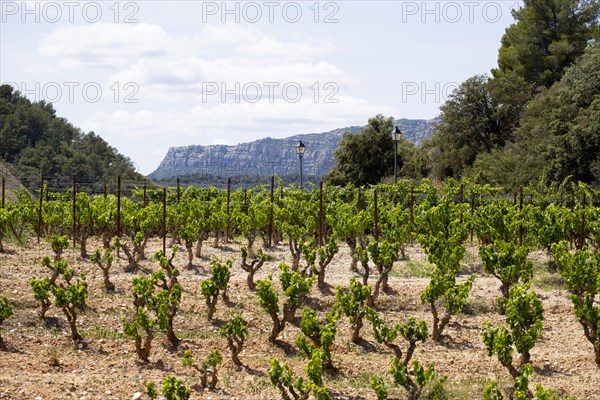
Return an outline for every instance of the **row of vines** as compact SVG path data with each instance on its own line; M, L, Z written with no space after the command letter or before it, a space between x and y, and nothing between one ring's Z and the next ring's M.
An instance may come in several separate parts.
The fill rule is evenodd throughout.
M62 193L42 193L37 199L24 191L16 193L18 200L6 202L0 210L0 253L10 247L28 246L35 238L49 242L53 253L40 261L49 275L31 278L29 282L42 319L51 306L64 312L76 347L85 348L85 339L78 331L77 316L84 311L89 292L86 277L63 256L67 248L79 249L79 257L91 261L102 273L105 292L115 292L110 273L116 259L124 260L124 271L136 274L131 280L131 313L122 320L122 332L132 339L139 361L148 362L156 335L162 331L171 347L177 348L181 342L175 320L184 298L179 279L182 270L202 268L204 245L220 246L236 239L243 242L239 255L225 259L211 258L209 275L199 282L199 293L205 301L207 320L211 321L219 304L229 305L228 288L232 270L239 266L247 275L246 285L272 324L267 340L276 344L287 325L296 325L302 331L293 344L306 360L304 372L294 371L284 360L274 359L264 368L283 399L331 399L322 374L338 368L331 354L340 320L345 318L351 327L350 341L360 343L365 326L371 326L375 340L392 352L389 371L373 374L370 382L377 399L387 399L390 386L404 388L407 398L445 398L445 378L437 373L434 366L412 357L419 343L444 340L445 329L465 305L477 274L466 274L462 267L468 241L477 242L484 273L497 278L500 295L495 302L504 323L484 322L480 330L488 355L496 357L515 383L507 393L494 381L485 386L485 399L552 399L552 391L530 384L533 374L531 352L543 330L543 303L530 286L534 268L528 254L538 249L549 253L552 265L566 281L574 312L600 369L600 254L600 209L594 203L599 194L585 185L550 188L541 193L528 188L507 197L496 188L451 181L439 189L426 180L415 186L405 181L363 189L331 187L300 190L282 185L234 191L206 188L134 190L129 198L111 194L91 196L73 189ZM389 289L389 277L395 263L406 258L408 245L419 244L434 267L419 300L431 311L431 324L410 315L400 322L387 321L378 298ZM354 276L347 285L335 287L333 304L324 314L310 308L306 299L314 285L324 294L329 287L327 270L343 245L348 246L352 261L348 267ZM246 367L240 357L249 331L243 315L237 314L220 329L235 366ZM196 362L189 350L184 351L182 363L198 372L201 387L214 389L218 383L217 369L224 359L216 349L202 362ZM289 263L280 263L278 278L253 279L268 258L266 250L275 246L287 249ZM170 376L163 381L161 392L168 399L186 399L192 393L182 380ZM14 313L8 297L0 296L0 324ZM163 249L150 256L147 249L150 240L163 240ZM178 250L185 251L187 262L176 267L174 260ZM145 392L152 398L158 396L158 389L150 381ZM141 266L148 258L155 267L151 272ZM89 242L102 244L100 248L90 248ZM0 335L0 347L6 346Z

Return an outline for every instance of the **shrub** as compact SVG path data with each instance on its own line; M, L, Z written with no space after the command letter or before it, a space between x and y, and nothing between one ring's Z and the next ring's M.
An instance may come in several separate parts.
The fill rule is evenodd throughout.
M280 273L279 278L284 296L283 309L280 316L279 298L272 285L272 277L269 275L268 279L258 281L257 284L259 303L265 312L269 314L273 322L273 327L269 336L269 341L274 343L280 333L284 330L286 323L293 321L296 311L302 304L304 299L309 292L315 277L306 278L297 272L291 272L289 268L285 263L279 265Z

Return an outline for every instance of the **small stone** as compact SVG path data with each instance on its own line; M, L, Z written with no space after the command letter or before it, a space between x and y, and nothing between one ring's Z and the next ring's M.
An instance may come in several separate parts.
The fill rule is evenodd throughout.
M142 397L142 393L138 391L134 393L131 400L137 400L141 398Z
M112 391L110 390L106 390L105 393L107 395L111 395L112 393Z

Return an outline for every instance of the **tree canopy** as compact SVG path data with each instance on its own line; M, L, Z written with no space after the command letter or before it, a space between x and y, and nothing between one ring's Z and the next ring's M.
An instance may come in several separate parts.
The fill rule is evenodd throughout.
M393 174L394 166L394 144L391 133L394 128L394 117L385 117L380 114L368 120L368 125L359 133L346 132L340 141L337 149L334 154L335 166L326 177L328 183L338 185L345 185L349 183L359 186L380 183L385 177ZM397 158L398 166L401 175L410 177L419 178L425 174L426 166L426 159L423 153L416 149L413 143L402 137L398 144L398 154Z
M458 87L440 109L439 121L432 136L424 145L432 175L439 178L467 176L480 183L490 183L513 188L540 180L562 180L569 176L588 183L600 182L600 163L597 156L600 149L598 126L598 107L600 59L598 53L600 3L596 0L524 0L522 8L512 11L516 22L508 28L502 39L498 57L498 67L492 70L492 76L478 75L469 78Z
M88 186L94 186L98 189L103 186L104 181L113 181L119 174L125 179L141 179L141 175L136 173L130 160L122 155L94 132L84 133L63 118L57 117L52 104L44 101L32 102L11 87L10 85L0 85L0 157L14 165L24 184L31 189L36 185L42 173L46 176L60 176L68 179L74 174L78 182Z
M596 0L524 0L522 8L512 11L516 23L510 26L502 38L498 58L498 68L492 71L496 78L511 73L521 77L527 82L537 86L549 87L560 79L565 69L581 56L598 28L598 17L600 9L600 3Z

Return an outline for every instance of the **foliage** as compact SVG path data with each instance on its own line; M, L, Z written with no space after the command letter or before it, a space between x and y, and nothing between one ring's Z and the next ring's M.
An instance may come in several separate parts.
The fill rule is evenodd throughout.
M393 154L394 144L391 137L394 121L392 117L387 118L380 114L368 120L368 125L359 133L346 132L338 145L338 149L334 153L335 166L327 176L325 181L334 185L345 185L351 183L358 187L366 185L379 183L383 177L390 174L393 170ZM399 164L403 163L401 156Z
M259 270L268 259L268 256L260 248L257 255L253 257L248 265L248 249L244 246L240 248L242 257L241 268L248 273L247 278L247 284L249 289L254 290L256 286L254 282L254 277L255 273Z
M394 262L398 261L400 249L399 243L389 241L385 239L380 242L373 242L369 244L367 248L371 259L375 265L379 275L374 287L373 291L367 303L371 307L375 307L376 302L381 291L385 291L389 289L388 284L389 273L391 272Z
M83 341L83 337L78 332L76 323L78 314L78 310L85 307L88 294L87 285L83 272L78 278L76 283L71 283L70 278L66 278L67 282L67 286L65 287L53 285L50 286L50 290L55 298L55 305L61 309L67 318L71 331L71 335L74 342L79 342Z
M119 175L126 180L143 180L140 174L136 173L132 162L118 152L99 136L93 132L85 133L73 126L65 119L57 116L52 104L45 101L32 102L18 91L13 89L9 84L0 85L0 141L3 145L0 151L0 158L15 164L19 176L26 177L23 181L29 190L35 190L41 173L47 176L61 176L70 177L75 176L84 188L87 184L98 192L102 190L103 182L114 182Z
M69 244L69 240L68 236L55 236L50 239L50 243L51 247L55 254L55 261L57 261L61 260L62 254L65 249L68 248Z
M475 278L474 274L461 284L456 283L456 276L460 271L460 262L465 252L464 241L468 234L468 224L463 214L465 205L451 202L449 198L452 194L452 185L448 184L439 203L424 210L417 220L420 233L417 238L427 253L429 262L435 264L436 268L432 273L429 284L420 295L423 304L429 304L433 318L433 325L432 338L437 341L441 340L443 331L453 315L461 311L467 299ZM444 315L440 318L438 310L439 306L445 309Z
M308 267L310 274L317 277L317 286L322 289L326 288L325 277L325 273L326 267L330 264L334 257L339 252L339 248L337 244L337 240L335 236L331 236L325 247L319 247L315 248L313 241L302 245L302 251L307 261Z
M538 384L534 393L529 388L529 383L534 370L531 364L525 364L521 369L519 375L516 380L516 387L512 394L511 398L522 400L530 399L535 400L553 400L558 398L552 391L545 389L539 384ZM503 400L504 397L496 381L492 381L486 385L484 392L484 400Z
M302 312L302 318L300 323L300 327L302 334L298 336L295 342L299 349L306 358L312 359L314 352L319 351L321 355L322 367L326 369L333 369L333 365L331 355L331 347L335 339L337 328L337 322L339 318L339 314L335 307L326 315L322 323L318 321L316 312L305 306ZM307 336L311 340L312 344L306 340Z
M392 357L392 365L390 372L395 385L404 387L408 394L408 400L418 400L425 389L428 388L429 392L427 398L434 400L441 400L447 398L444 385L447 378L439 378L432 363L426 369L416 360L412 360L412 366L414 379L408 371L408 366L403 363L395 357Z
M222 294L223 299L227 300L227 287L231 273L231 269L233 265L233 259L228 259L223 263L219 261L216 257L213 257L211 264L211 278L200 281L200 293L204 296L206 304L208 308L207 319L210 321L213 317L216 310L216 305L219 294Z
M96 249L96 250L89 259L98 266L101 270L103 274L104 284L106 292L114 292L115 288L114 284L110 281L109 272L111 267L114 260L111 249L110 248L106 248L103 254L100 249Z
M182 292L181 286L176 279L178 272L175 268L171 269L168 260L162 256L162 252L157 252L156 257L160 260L162 269L147 276L140 276L132 279L133 297L133 302L136 312L135 320L129 321L123 316L123 329L125 334L134 338L137 354L140 360L148 362L152 341L157 330L166 331L169 342L174 346L178 346L180 340L176 337L173 327L173 321L180 304ZM168 282L164 273L168 271L170 278Z
M13 315L13 309L8 299L4 294L0 298L0 331L1 333L1 328L4 321ZM5 349L6 347L1 335L0 336L0 349Z
M522 284L526 284L530 282L533 274L533 263L526 259L530 249L526 247L519 247L515 243L498 240L490 245L480 247L479 251L483 264L485 272L494 276L501 281L500 289L502 297L498 298L497 302L502 314L505 312L506 302L509 296L509 291L512 286L518 284L520 280Z
M226 323L220 331L220 336L227 338L228 348L230 348L232 360L236 366L243 367L243 365L239 359L239 355L243 349L245 341L248 336L248 330L245 322L240 315L235 315L230 321Z
M51 305L49 298L50 288L50 281L48 277L41 278L37 278L34 276L29 282L33 292L35 300L39 302L41 307L39 315L41 319L44 319L47 311Z
M172 376L167 376L163 381L162 389L162 393L166 400L188 400L191 395L191 391L181 380L176 378Z
M306 370L308 376L308 380L296 375L288 365L272 358L270 367L268 371L270 380L273 386L277 387L284 400L307 400L311 394L318 400L330 400L331 398L328 390L322 386L321 375L322 371L321 366L320 352L316 351L308 364Z
M542 331L543 310L541 302L533 291L529 292L525 289L518 286L512 286L509 292L506 309L506 319L508 326L500 325L494 325L485 321L482 329L483 339L488 356L496 354L501 364L506 368L517 384L521 368L530 362L530 353ZM513 354L515 350L520 354L519 363L515 366L513 362Z
M371 388L375 391L377 400L386 400L388 395L388 391L385 382L380 376L376 375L372 375L370 385Z
M139 306L136 311L136 318L132 321L128 321L126 317L122 317L123 331L125 335L132 337L135 341L136 352L140 360L147 362L150 354L152 340L153 340L156 329L158 323L156 319L151 319L143 307Z
M600 8L597 3L583 0L526 0L521 8L513 11L513 16L516 22L507 29L502 39L498 59L498 69L493 70L495 76L517 76L534 85L549 87L561 78L565 68L572 64L584 51L592 37L593 28L597 26Z
M283 263L279 265L280 273L279 278L284 296L282 315L280 316L279 298L276 293L272 285L272 277L270 274L267 279L258 281L257 284L259 303L263 310L269 314L273 322L273 327L269 336L269 341L274 342L285 327L286 323L293 321L296 311L302 304L305 297L309 292L315 277L306 278L297 272L292 272L286 264Z
M353 343L358 343L360 340L360 331L363 325L363 320L367 311L366 302L371 296L371 287L362 284L353 277L350 281L349 285L348 294L340 287L337 288L336 293L336 306L343 315L347 317L352 329L352 334L351 339Z
M432 166L432 175L438 178L453 177L458 178L463 174L464 168L473 164L478 154L483 153L488 153L495 149L502 148L511 138L513 128L528 97L528 89L523 97L523 87L514 88L515 96L511 100L514 104L512 108L504 107L498 94L502 92L491 85L489 78L483 75L476 75L462 82L459 87L452 92L446 102L440 108L441 112L438 123L434 127L433 135L424 146L433 150L429 153Z
M375 310L367 308L366 318L372 323L374 338L378 343L382 343L393 351L396 358L402 361L403 364L407 365L411 359L415 349L417 342L425 342L428 336L428 329L425 321L421 320L417 321L415 317L410 316L404 324L397 323L390 327L380 318ZM404 357L401 349L397 344L393 343L400 334L409 344Z
M191 353L188 349L184 351L182 363L183 366L189 366L195 369L200 375L200 383L203 388L215 389L218 382L218 373L217 368L222 362L222 356L219 351L215 349L208 355L206 360L199 366L195 364ZM208 379L210 376L210 383Z
M597 297L600 290L600 252L594 255L590 254L589 250L577 250L573 253L568 252L568 243L562 242L552 247L557 268L566 281L571 295L571 300L573 304L573 310L583 328L586 339L593 345L594 349L596 365L600 366L600 306L597 305Z

